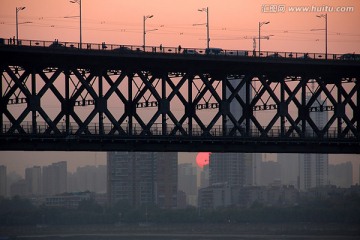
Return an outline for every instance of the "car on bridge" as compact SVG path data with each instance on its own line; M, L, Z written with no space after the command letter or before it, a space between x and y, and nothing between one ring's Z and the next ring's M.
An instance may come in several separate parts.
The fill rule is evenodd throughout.
M205 50L205 54L212 55L224 55L224 53L223 49L219 48L208 48Z
M66 46L64 44L60 43L56 40L48 46L51 48L66 48Z
M123 53L132 52L132 51L129 47L121 46L119 48L115 48L111 50L113 51Z
M275 53L267 55L268 58L282 58L282 56L278 53Z
M339 57L340 60L360 60L360 54L350 53L346 53L348 54L344 54Z
M296 58L300 59L313 59L308 55L310 54L306 53L303 55Z
M190 54L188 55L200 54L194 49L184 49L183 52L183 54Z

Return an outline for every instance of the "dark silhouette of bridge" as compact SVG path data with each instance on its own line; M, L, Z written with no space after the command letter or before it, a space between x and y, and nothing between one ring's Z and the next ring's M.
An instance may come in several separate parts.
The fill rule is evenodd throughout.
M253 52L238 50L224 50L216 55L207 53L206 49L197 49L89 44L67 43L22 40L16 43L4 40L0 47L1 94L0 99L0 150L103 151L193 151L248 152L349 153L360 153L360 62L355 55L344 55L328 54L326 60L324 54L277 52ZM326 115L322 123L313 118Z

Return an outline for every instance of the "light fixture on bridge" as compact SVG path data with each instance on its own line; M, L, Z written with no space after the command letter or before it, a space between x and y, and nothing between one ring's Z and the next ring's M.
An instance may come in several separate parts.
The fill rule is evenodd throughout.
M146 25L145 23L147 19L152 18L153 18L154 15L145 15L147 16L143 16L143 47L145 52L146 42ZM159 29L151 29L153 30L148 30L151 31L155 31Z
M328 43L327 38L328 34L327 33L327 14L320 14L322 15L318 15L315 17L324 18L325 20L325 59L327 59L327 41Z
M23 10L27 7L16 7L16 42L18 45L18 34L19 36L18 31L18 24L19 26L18 19L18 12Z
M259 22L259 58L261 55L261 50L260 46L261 40L261 28L264 24L268 24L271 22L267 21L265 22Z
M80 22L80 43L79 47L81 50L82 46L82 7L81 0L71 0L70 3L75 3L79 4L79 8L80 12L79 16Z
M206 26L207 30L207 48L209 48L210 39L209 32L209 8L207 7L205 8L198 9L198 11L202 12L206 12L207 16ZM197 25L205 25L203 24L194 24L194 26Z

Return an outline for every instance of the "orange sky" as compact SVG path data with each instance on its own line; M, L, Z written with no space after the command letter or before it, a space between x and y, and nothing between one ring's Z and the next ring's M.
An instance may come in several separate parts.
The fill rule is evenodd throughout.
M153 13L154 17L146 21L147 29L159 29L147 33L147 45L154 45L191 47L206 48L206 26L193 26L193 24L202 24L206 22L206 13L197 11L198 8L209 7L211 46L226 49L239 49L252 50L253 44L252 37L258 36L258 21L271 21L262 27L262 35L273 35L270 40L261 41L262 50L274 51L305 52L324 52L324 30L312 31L310 29L324 29L324 18L316 18L317 14L328 13L328 53L344 53L353 52L360 53L360 0L306 0L302 1L288 0L133 0L129 1L113 0L82 0L83 42L126 44L131 45L142 45L143 16ZM0 37L5 38L15 36L15 11L16 7L26 6L25 10L19 12L19 39L25 39L70 41L79 42L79 18L64 18L79 15L79 5L71 3L67 0L0 0ZM70 162L72 172L78 164L105 164L105 153L70 154L58 155L0 152L0 164L9 165L11 170L21 163L23 167L38 164L43 164L48 155L55 161L77 159L76 163ZM345 13L325 12L290 12L290 6L302 6L327 7L350 6L354 7L354 11ZM285 12L271 13L261 11L268 6L280 4L285 6ZM347 155L342 157L342 161L360 159L358 155ZM29 157L31 162L21 162L24 156ZM354 165L357 180L359 164Z
M196 10L203 7L209 7L210 29L211 46L227 49L244 49L251 50L253 46L253 40L244 38L258 36L258 21L271 21L262 27L262 35L273 35L270 40L262 40L262 50L276 51L307 52L323 52L325 44L324 39L324 31L311 31L311 29L323 29L325 25L324 19L315 17L319 14L328 13L328 53L360 52L360 1L356 0L309 0L305 1L285 0L198 0L150 0L134 0L130 1L108 0L104 1L96 0L82 0L83 42L102 42L135 45L142 45L143 16L153 13L154 17L146 21L147 29L159 29L147 33L147 45L179 46L190 47L206 47L206 29L205 25L193 26L193 24L201 24L206 22L206 13ZM15 8L21 6L26 6L25 10L19 12L19 23L33 22L19 25L19 38L28 39L71 41L79 41L79 18L63 18L79 15L79 5L71 3L67 0L1 0L0 17L0 36L7 38L15 35ZM342 6L354 6L354 11L345 13L325 12L291 12L288 8L293 6L335 7ZM271 13L261 11L265 6L280 5L285 5L285 12Z

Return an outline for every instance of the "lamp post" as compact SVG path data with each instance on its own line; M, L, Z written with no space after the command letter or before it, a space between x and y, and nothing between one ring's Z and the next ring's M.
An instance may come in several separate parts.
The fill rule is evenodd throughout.
M25 9L25 7L16 7L16 42L18 45L18 24L19 26L18 21L18 12Z
M80 45L79 47L81 50L82 46L82 7L81 0L72 0L69 2L74 3L75 3L79 4L80 14L79 16L80 20Z
M315 17L324 18L325 20L325 59L327 59L327 41L328 43L327 38L328 34L327 33L327 14L320 14L322 15L318 15Z
M269 24L271 22L268 21L266 22L259 22L259 58L261 55L261 49L260 45L261 39L261 26L265 24Z
M143 47L145 52L146 42L146 24L145 24L147 19L151 18L154 16L152 15L146 15L148 16L143 16Z
M207 20L206 24L207 30L207 49L209 49L210 38L209 33L209 8L208 7L199 9L197 10L201 12L206 12L207 16Z

